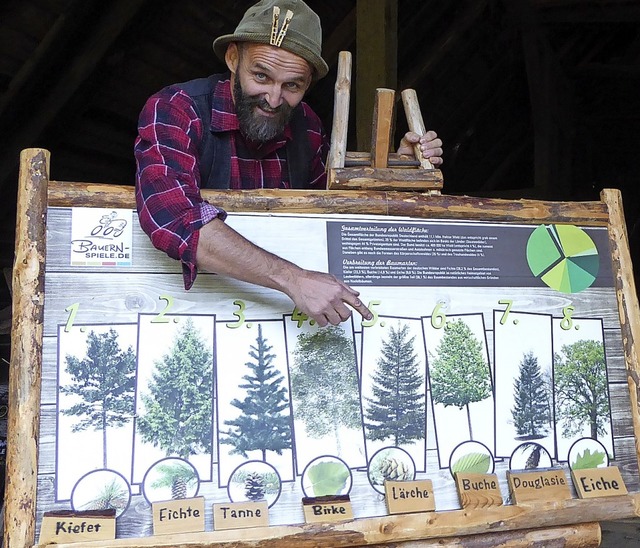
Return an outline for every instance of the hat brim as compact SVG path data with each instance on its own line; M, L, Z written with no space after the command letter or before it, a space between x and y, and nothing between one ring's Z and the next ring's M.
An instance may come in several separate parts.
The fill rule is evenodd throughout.
M233 42L248 42L259 43L269 45L270 36L266 35L257 35L253 34L249 36L240 34L228 34L216 38L213 43L213 48L215 55L224 63L227 46ZM324 77L328 72L329 69L327 64L322 58L305 48L300 43L295 43L296 49L285 47L286 41L282 48L295 54L301 57L307 61L313 69L313 79L317 80Z

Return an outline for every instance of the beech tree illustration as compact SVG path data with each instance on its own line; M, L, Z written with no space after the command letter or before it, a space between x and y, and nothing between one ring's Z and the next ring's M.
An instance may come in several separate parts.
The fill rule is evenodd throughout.
M110 329L105 333L97 333L91 330L86 339L87 348L85 357L80 360L71 354L65 357L66 371L72 378L72 384L60 387L60 392L65 395L74 396L82 400L61 411L63 415L81 417L80 421L73 425L72 432L79 432L91 428L102 431L102 452L103 468L107 468L107 427L121 427L132 420L134 413L134 401L136 358L131 347L124 351L119 347L117 330Z
M372 389L373 397L365 399L368 403L365 413L368 437L373 440L383 440L391 438L396 446L424 438L426 426L424 376L420 370L417 356L414 347L415 336L407 340L409 327L408 323L401 326L398 322L398 329L390 328L388 339L382 342L381 355L377 362L377 367L372 377L373 385Z
M292 397L296 404L295 409L296 418L302 420L309 436L318 439L333 434L336 443L337 453L341 453L340 428L361 429L362 425L358 379L353 340L349 338L339 326L329 326L312 333L300 333L297 339L291 376Z
M213 363L212 354L192 320L188 318L176 334L169 352L156 362L152 377L148 384L148 392L141 395L144 406L144 412L137 420L137 429L143 441L164 450L167 456L175 455L185 459L194 454L211 452L212 444Z
M247 459L249 451L261 451L263 461L266 462L266 451L273 451L280 455L292 446L291 423L291 415L287 389L283 385L284 377L273 364L277 356L270 352L272 348L262 334L262 326L258 323L258 335L255 346L251 344L249 354L253 360L245 363L251 372L242 377L245 382L238 387L247 391L243 401L235 399L230 402L243 413L233 420L225 420L224 424L233 427L227 431L221 433L226 436L220 439L221 443L234 446L230 454L240 454Z
M444 333L436 350L437 355L429 369L432 398L435 403L440 403L445 406L454 406L460 409L466 407L470 439L473 440L473 435L469 404L481 401L491 396L491 386L489 369L482 352L482 345L465 322L460 317L458 320L447 322L444 327Z

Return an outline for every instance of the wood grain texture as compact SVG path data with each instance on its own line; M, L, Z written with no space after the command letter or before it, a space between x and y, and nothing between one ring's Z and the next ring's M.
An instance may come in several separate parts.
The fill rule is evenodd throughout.
M333 168L344 167L346 154L349 115L352 63L352 57L350 52L346 51L340 51L338 58L338 66L335 87L334 107L331 136L331 147L328 155L327 164L327 168Z
M580 524L591 524L600 519L609 520L638 515L640 494L592 500L575 499L516 506L503 506L485 509L408 514L356 520L334 524L286 526L159 537L150 537L135 539L117 539L112 542L57 545L61 548L169 548L341 548L367 546L395 546L403 542L414 542L408 546L420 546L419 541L431 540L446 546L442 541L447 538L464 540L466 535L484 535L485 546L501 545L492 541L495 535L504 540L510 537L516 539L525 534L525 530L542 529L538 542L548 534L553 538L553 528L568 526L580 528ZM525 546L537 546L530 541Z
M23 547L34 543L35 524L36 477L38 457L37 439L39 428L39 421L44 303L44 271L45 267L47 184L50 157L47 152L39 149L28 149L21 153L17 210L15 257L12 284L12 299L13 319L11 335L11 372L9 384L9 407L6 475L4 529L4 547L9 548Z
M620 191L612 189L604 189L601 194L602 200L607 206L610 216L609 231L611 254L613 264L614 280L618 302L618 307L622 332L631 402L631 408L636 441L636 451L640 456L640 446L638 442L640 434L640 368L638 351L636 341L640 341L640 311L633 273L633 267L629 247L621 195Z
M245 212L322 213L336 213L407 216L421 218L517 222L532 224L548 222L569 223L587 226L606 226L609 220L607 206L600 201L580 202L560 202L529 200L509 200L460 196L437 195L429 196L417 193L372 191L303 191L299 190L205 191L201 192L205 199L230 211ZM135 208L134 188L130 186L97 184L78 182L63 182L49 181L49 206L106 207Z

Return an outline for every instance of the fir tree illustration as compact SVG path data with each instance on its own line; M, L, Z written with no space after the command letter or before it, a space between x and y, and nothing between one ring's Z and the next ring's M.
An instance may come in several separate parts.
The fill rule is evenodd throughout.
M133 419L134 411L134 401L136 357L131 347L124 351L119 347L118 334L113 328L106 333L96 334L92 329L86 339L86 356L80 360L70 355L66 355L66 372L72 377L72 384L60 387L60 393L76 396L83 400L61 411L63 415L81 417L80 421L73 425L72 432L79 432L91 428L102 431L102 447L103 467L107 469L107 427L121 427Z
M414 349L415 336L407 340L409 327L406 323L402 328L399 323L397 330L391 327L388 340L382 342L382 354L377 363L377 369L372 376L373 384L372 390L373 398L365 398L369 404L365 412L366 426L369 438L373 440L383 440L391 438L396 446L424 438L426 421L425 408L424 375L420 372L417 355Z
M303 421L308 435L316 439L330 435L334 436L338 455L341 451L340 428L357 429L362 427L358 379L354 351L353 341L347 337L339 326L329 326L313 333L302 333L298 335L291 375L292 396L296 404L296 417Z
M235 419L225 420L224 424L233 428L222 433L221 443L234 446L230 454L239 454L246 458L249 451L260 451L265 463L267 451L274 451L280 456L285 449L291 448L291 416L287 389L284 385L284 377L273 364L276 356L270 352L272 348L262 334L262 326L258 324L258 335L255 346L251 344L249 354L253 360L245 363L251 372L242 377L245 382L238 387L247 391L243 401L234 398L230 403L241 411L241 415Z
M152 378L148 385L148 393L142 394L145 412L137 419L137 429L143 441L165 450L166 456L173 455L186 459L191 455L210 452L212 447L212 412L213 388L212 371L213 367L211 351L207 347L190 317L175 336L169 353L156 363Z
M150 486L155 489L167 487L171 489L171 497L173 500L184 499L187 497L189 487L193 486L199 480L192 466L178 462L169 464L163 463L159 464L154 468L158 474L158 478Z
M557 417L563 421L563 436L568 437L581 433L585 422L589 425L591 438L595 439L606 434L606 426L610 424L610 409L604 348L601 342L594 340L581 340L569 345L562 346L561 352L556 354L554 360L555 386Z
M514 382L514 405L511 411L515 428L518 436L530 439L543 436L550 421L549 408L549 394L545 379L540 370L537 358L531 352L524 354L519 366L519 375Z
M469 407L471 403L482 401L491 395L491 387L489 369L482 352L482 345L462 318L445 324L444 333L436 350L437 355L429 369L432 398L435 403L440 403L445 406L454 406L460 409L466 407L470 439L473 439L473 434Z

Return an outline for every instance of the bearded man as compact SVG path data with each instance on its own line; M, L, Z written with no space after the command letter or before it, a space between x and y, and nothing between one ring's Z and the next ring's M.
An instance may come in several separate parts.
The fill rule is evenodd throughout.
M227 214L219 207L202 199L200 188L237 189L281 188L326 189L325 164L329 143L319 118L302 99L312 83L327 74L329 68L321 56L322 31L319 17L301 0L262 0L248 9L233 34L218 37L213 44L215 54L225 62L229 72L170 86L153 95L146 103L140 115L135 151L137 165L136 198L140 224L156 247L182 263L185 287L189 289L194 282L199 268L283 292L290 297L296 307L320 325L337 324L351 317L351 308L370 320L371 313L358 297L357 292L331 274L304 269L255 245L223 222ZM436 166L442 163L442 143L431 130L424 137L409 133L404 136L398 152L413 154L413 144L419 143L423 154Z

